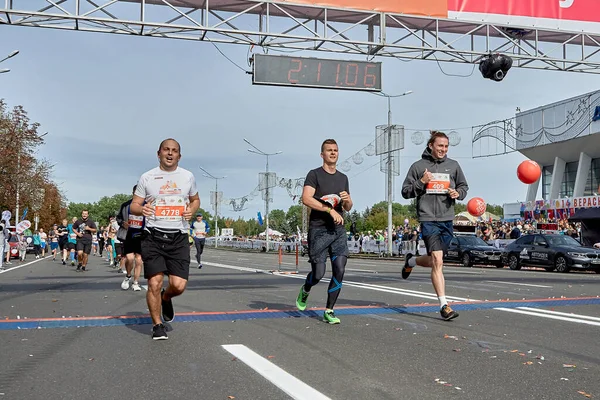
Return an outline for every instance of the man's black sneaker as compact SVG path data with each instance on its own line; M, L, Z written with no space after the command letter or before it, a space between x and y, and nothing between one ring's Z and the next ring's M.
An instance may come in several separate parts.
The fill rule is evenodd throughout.
M82 266L81 271L84 272L86 271L86 267L84 266Z
M168 323L173 321L175 314L174 316L174 311L173 307L172 300L164 300L163 295L166 291L162 288L161 295L162 313L163 321Z
M409 266L409 260L414 256L410 253L408 253L405 257L405 262L404 266L402 270L402 277L403 279L407 279L412 271L413 267Z
M81 270L82 265L80 264L78 264L76 270L76 272L80 272Z
M443 319L447 321L455 318L459 316L459 314L453 310L450 306L446 305L444 305L440 311L440 313Z
M62 262L62 265L66 265L66 263L64 259Z
M198 269L202 269L203 266L200 262L198 268Z
M167 340L168 338L165 326L161 323L161 324L154 325L152 329L152 339L155 340Z

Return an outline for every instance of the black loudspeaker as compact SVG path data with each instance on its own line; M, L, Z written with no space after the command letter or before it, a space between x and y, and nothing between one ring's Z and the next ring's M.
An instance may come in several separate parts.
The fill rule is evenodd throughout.
M500 54L490 54L489 56L485 56L481 61L479 65L479 69L482 74L484 78L493 80L498 82L503 80L509 70L512 66L513 60L508 56Z

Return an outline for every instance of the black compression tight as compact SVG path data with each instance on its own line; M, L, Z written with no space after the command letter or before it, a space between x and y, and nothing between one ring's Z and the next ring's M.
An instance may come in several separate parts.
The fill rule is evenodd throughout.
M332 259L332 278L329 285L327 302L326 307L328 309L333 309L341 290L344 273L347 260L347 256L334 256ZM309 292L312 287L319 283L325 274L326 264L324 263L311 263L312 270L307 276L304 286L304 291Z

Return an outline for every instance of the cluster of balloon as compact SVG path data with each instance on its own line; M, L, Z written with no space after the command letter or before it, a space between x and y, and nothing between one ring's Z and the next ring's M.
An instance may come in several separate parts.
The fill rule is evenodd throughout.
M539 180L541 173L541 169L538 163L532 160L526 160L521 162L517 168L517 176L520 181L525 184L532 184ZM474 197L467 202L467 212L473 216L478 217L484 214L486 210L486 203L481 197Z

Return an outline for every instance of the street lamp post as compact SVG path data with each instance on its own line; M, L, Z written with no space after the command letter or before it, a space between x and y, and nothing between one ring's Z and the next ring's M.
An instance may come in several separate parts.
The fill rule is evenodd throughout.
M391 149L392 135L392 121L391 102L391 98L402 97L411 94L413 90L410 90L398 95L390 95L383 93L377 95L387 98L388 108L388 119L387 123L388 147L387 177L387 192L388 214L388 224L387 228L388 244L388 253L391 257L393 253L392 228L392 215L393 193L393 149Z
M261 155L266 156L266 179L267 181L265 187L265 201L266 223L266 229L265 233L266 241L266 251L269 252L269 209L270 191L268 179L269 179L269 156L277 155L282 153L282 151L278 151L274 153L266 153L259 149L254 145L246 139L242 139L248 144L254 148L247 150L252 153Z
M17 55L18 53L19 55L19 50L16 50L14 51L4 58L0 60L0 63ZM1 68L0 73L5 73L10 72L10 69L2 69Z
M210 178L215 180L215 196L214 200L215 222L215 248L219 247L218 246L218 199L218 180L223 179L224 179L228 176L216 177L214 176L200 166L198 167L204 172L203 176Z

